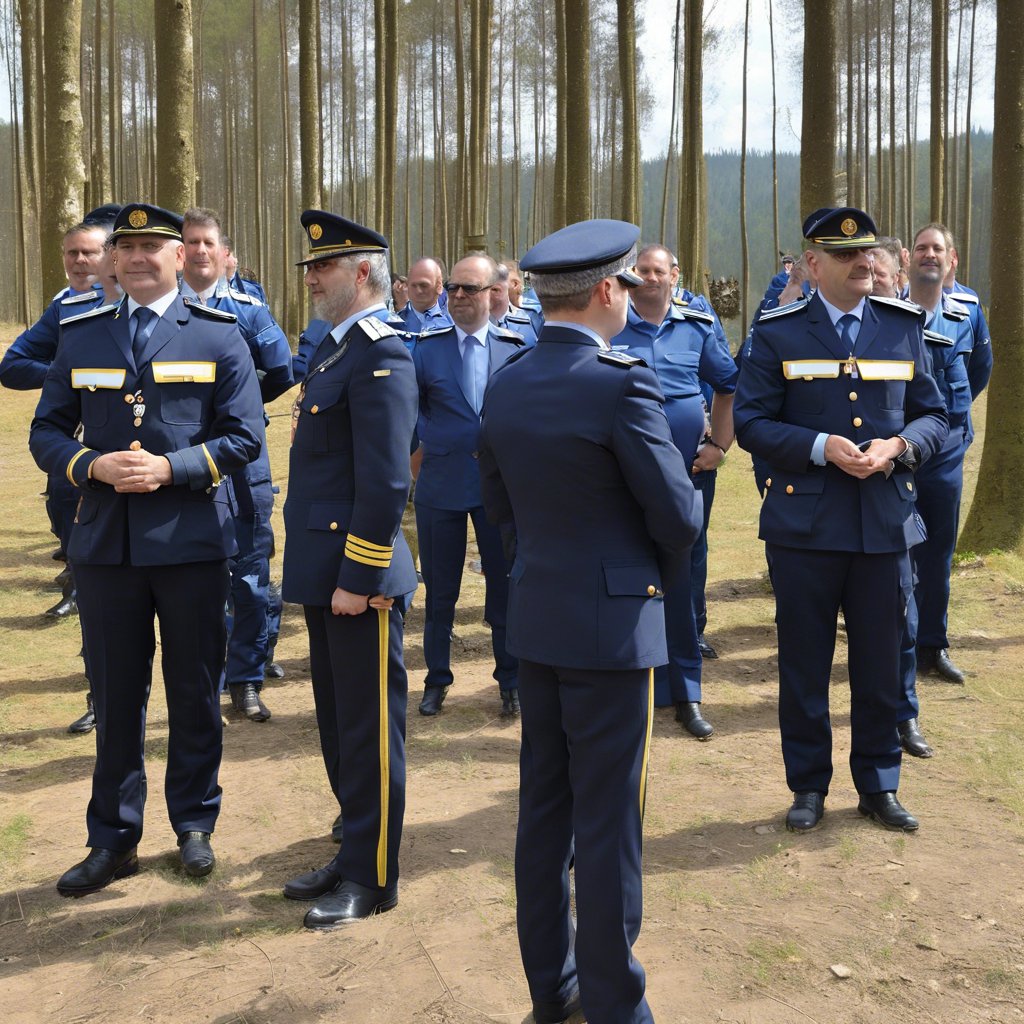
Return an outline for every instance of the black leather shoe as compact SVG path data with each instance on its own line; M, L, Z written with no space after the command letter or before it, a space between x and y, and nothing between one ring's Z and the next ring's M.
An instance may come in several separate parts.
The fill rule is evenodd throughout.
M915 757L926 758L932 757L934 752L921 732L916 718L912 718L898 724L898 729L901 745L905 751Z
M718 654L715 648L706 640L705 635L702 633L697 636L697 643L701 654L704 659L713 660L718 658Z
M786 829L792 832L809 832L818 826L824 814L824 806L825 794L817 791L797 792L791 807L786 816Z
M242 684L230 684L229 689L233 708L242 713L252 721L261 722L268 720L271 716L270 710L264 705L254 684L250 682Z
M80 897L99 891L115 880L133 875L139 870L137 855L137 848L126 851L117 851L101 848L93 848L85 859L64 873L56 884L57 891L64 897Z
M547 1003L533 1002L533 1016L535 1024L562 1024L575 1014L581 1012L581 1002L578 988L569 999L560 1003Z
M210 840L210 833L198 831L188 831L180 835L178 841L181 861L186 873L192 877L202 877L208 875L213 869L215 865L215 857Z
M93 700L91 690L86 696L86 700L87 708L85 714L71 723L67 728L67 732L71 734L82 734L87 733L93 730L96 724Z
M51 553L51 558L56 561L66 562L66 554L63 548L59 547L52 552Z
M61 619L76 615L78 614L78 609L75 590L54 605L43 612L44 617L56 619Z
M870 794L861 794L857 810L863 815L870 818L888 829L902 831L916 831L919 827L919 823L898 801L893 791Z
M424 690L424 695L419 705L418 709L420 714L426 716L433 716L439 713L443 704L449 688L445 686L438 687L434 686L427 686Z
M55 585L61 590L62 596L67 596L74 587L71 569L69 566L65 565L63 569L58 573L54 580Z
M265 663L264 672L265 679L279 680L285 678L285 671L281 665L275 661L269 660Z
M708 740L714 731L713 726L702 715L700 702L694 702L678 701L676 705L676 720L682 724L684 729L701 741Z
M302 874L286 882L283 888L283 893L286 898L294 900L315 900L335 890L342 881L341 876L336 872L333 862L325 867Z
M954 684L963 685L965 681L965 674L951 660L948 649L943 649L928 647L917 647L917 670L919 674L934 674Z
M520 716L521 711L517 687L505 690L500 690L502 706L501 716L508 718L515 718Z
M305 927L314 930L329 930L351 921L361 920L394 908L398 902L397 887L384 889L370 888L351 881L342 881L334 891L321 897L306 914L303 922Z
M334 842L340 844L343 840L343 813L339 813L332 825L331 832L331 837Z

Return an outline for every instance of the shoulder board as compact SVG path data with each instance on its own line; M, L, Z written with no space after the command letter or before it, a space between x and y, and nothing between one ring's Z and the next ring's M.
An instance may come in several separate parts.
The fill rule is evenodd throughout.
M527 314L508 313L505 318L506 322L511 322L529 324L533 323Z
M957 302L978 305L979 301L978 297L968 292L956 291L947 294L947 298L952 299Z
M498 337L519 344L525 343L521 335L514 331L504 328L492 324L490 329L493 334Z
M373 342L384 338L397 336L397 332L392 327L380 320L375 315L368 315L357 321L358 325Z
M59 300L62 305L72 305L94 300L100 296L99 292L94 290L76 295L66 297Z
M943 302L942 313L945 319L960 323L970 318L970 311L962 306L957 302Z
M229 286L228 291L229 296L237 301L258 306L264 305L258 298L245 291L240 291L230 287Z
M808 304L808 299L804 297L782 306L762 312L758 319L758 323L771 319L783 317L804 309Z
M438 327L428 328L418 334L420 340L425 340L431 337L447 333L454 330L454 325L449 324Z
M918 305L908 300L871 295L868 297L871 302L885 305L919 317L924 315L924 310Z
M632 356L617 351L599 350L597 354L598 360L621 368L628 369L635 366L647 366L647 363L641 358L636 356Z
M237 316L233 313L228 312L214 307L204 305L191 299L183 296L182 300L191 312L208 319L231 323L237 323Z
M950 347L955 344L954 340L938 332L926 329L923 333L925 341L931 343Z
M90 310L65 319L61 321L61 327L63 328L75 322L111 313L118 309L120 303L113 303Z
M714 319L713 315L706 311L693 308L684 303L680 303L676 308L677 313L685 318L697 320L709 324L714 324Z

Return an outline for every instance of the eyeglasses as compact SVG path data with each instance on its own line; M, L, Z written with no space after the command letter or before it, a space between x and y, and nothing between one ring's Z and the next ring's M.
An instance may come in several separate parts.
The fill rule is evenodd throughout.
M478 285L450 282L446 282L444 286L446 291L450 294L453 294L460 290L466 295L470 297L477 295L481 292L489 289L491 285Z
M866 255L869 260L874 260L870 250L864 249L844 249L842 250L825 250L830 257L841 263L847 263L862 255Z

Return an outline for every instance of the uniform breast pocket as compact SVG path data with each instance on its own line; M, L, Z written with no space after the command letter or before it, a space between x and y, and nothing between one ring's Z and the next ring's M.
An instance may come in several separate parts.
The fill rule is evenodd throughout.
M698 368L700 356L699 352L684 350L669 350L658 355L656 361L656 369L666 395L682 395L697 394L699 390Z
M98 389L94 391L84 389L79 392L80 396L80 410L81 420L84 426L90 428L96 428L105 426L108 419L110 406L116 396L111 397L111 392Z
M905 403L906 385L905 381L899 380L888 380L879 382L877 386L881 389L880 408L889 411L902 411Z
M209 384L183 383L169 383L161 385L161 417L167 424L194 425L204 422L206 409L209 403L213 386Z
M297 433L296 440L304 449L319 452L332 451L351 447L351 426L345 411L346 386L343 383L309 388L302 399L300 419L301 439Z
M802 415L820 415L825 408L826 388L831 381L817 378L798 378L788 382L786 391L784 419L788 414Z

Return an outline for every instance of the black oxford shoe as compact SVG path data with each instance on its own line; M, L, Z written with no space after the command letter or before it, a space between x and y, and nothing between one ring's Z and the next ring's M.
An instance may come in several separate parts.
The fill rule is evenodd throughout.
M714 660L718 658L718 654L715 648L706 640L705 636L702 632L697 638L698 647L703 658L710 660Z
M916 718L912 718L898 724L898 729L901 745L905 751L915 757L926 758L932 757L934 752L921 732Z
M198 831L188 831L181 834L178 841L181 862L185 871L189 876L198 878L210 874L215 865L215 856L211 846L210 833Z
M283 893L286 898L294 900L315 900L332 892L343 881L332 863L325 867L302 874L286 882L283 888Z
M861 794L857 810L863 815L870 818L888 829L899 831L916 831L919 827L919 822L899 803L893 791L870 794Z
M82 734L87 733L93 730L96 723L93 699L91 691L86 696L86 703L87 705L85 714L71 723L67 728L67 732L71 734Z
M500 690L502 706L501 716L508 718L515 718L520 716L521 711L517 687L505 690Z
M533 1017L535 1024L562 1024L574 1015L581 1012L581 1002L578 988L565 1002L533 1002Z
M950 657L948 649L943 649L923 646L917 648L917 669L920 674L934 674L954 684L961 685L965 684L965 675L962 670L953 663Z
M262 701L254 683L249 682L242 684L231 684L229 687L233 709L243 714L253 722L266 722L271 716L271 712Z
M99 891L115 880L133 875L139 870L136 847L126 851L117 851L101 848L93 848L86 858L63 874L56 884L57 891L64 897L80 897Z
M303 922L305 927L314 930L329 930L346 923L364 919L393 909L398 903L397 887L382 889L367 887L351 881L342 881L334 891L321 897L306 914Z
M78 608L76 598L76 594L73 590L70 595L63 598L54 605L43 612L44 617L55 619L64 619L78 614Z
M280 664L272 660L268 660L265 665L264 670L264 675L265 679L279 680L285 678L285 670Z
M331 830L331 837L334 842L340 844L343 840L343 814L339 813L332 825Z
M443 704L449 688L446 686L437 687L433 686L427 686L424 690L424 695L418 707L419 713L424 716L433 716L438 714Z
M809 832L818 826L824 814L824 806L825 794L817 791L795 793L793 803L786 817L786 829L792 832Z
M702 715L700 702L694 702L678 701L676 705L676 720L682 724L683 728L693 736L702 741L710 738L714 731L713 726Z

